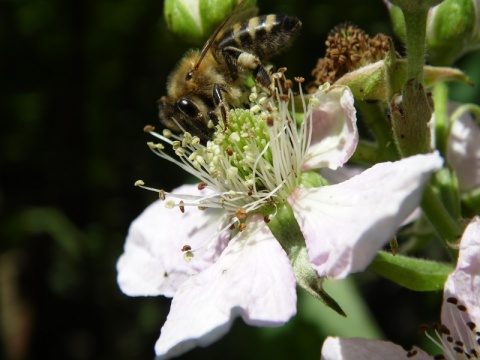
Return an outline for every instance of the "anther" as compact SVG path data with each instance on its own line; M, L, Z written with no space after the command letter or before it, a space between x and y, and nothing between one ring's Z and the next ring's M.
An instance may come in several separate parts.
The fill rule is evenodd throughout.
M269 215L265 215L264 217L264 221L265 223L269 223L270 221L270 216Z
M470 329L472 331L476 328L476 324L475 323L470 321L471 322L467 322L466 324Z
M184 245L181 250L183 252L189 251L191 250L191 246L189 245Z
M137 180L134 184L134 186L142 186L144 185L144 181L142 180Z
M428 331L429 326L425 324L421 324L418 328L418 332L420 333L424 333Z
M416 354L417 356L417 350L412 350L407 352L407 357L410 358L415 356Z
M463 312L465 312L467 309L465 306L460 304L460 305L457 306L457 309Z
M206 188L208 185L208 184L204 182L200 182L197 186L198 191L199 190L202 190Z
M182 199L179 203L179 208L182 213L186 212L185 211L184 203Z
M268 116L266 120L266 123L268 127L273 127L274 123L274 118L272 116Z
M240 223L238 229L241 233L242 232L246 229L246 224L244 223Z
M235 216L240 220L242 220L246 218L247 214L245 210L246 209L240 208L236 211Z
M458 300L454 297L450 297L448 298L447 298L446 302L456 305L458 304Z
M302 77L294 77L294 80L299 83L302 83L306 80Z
M446 326L442 324L440 328L440 330L443 334L448 335L452 334L451 333L447 326Z
M164 201L166 197L165 195L165 191L162 189L160 190L159 191L159 198L163 201Z
M155 130L155 127L151 125L146 125L143 129L144 132L148 133Z

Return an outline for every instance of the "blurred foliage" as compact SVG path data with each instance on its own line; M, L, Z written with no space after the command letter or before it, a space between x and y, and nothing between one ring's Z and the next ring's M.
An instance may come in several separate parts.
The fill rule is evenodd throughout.
M115 266L131 221L158 196L132 186L141 177L150 185L169 190L187 180L184 173L152 154L145 143L151 139L141 131L145 124L158 125L156 100L164 93L168 73L189 47L168 34L162 15L163 2L150 0L102 0L94 1L26 0L0 0L0 88L0 115L2 127L0 134L0 319L1 323L0 358L15 359L49 358L56 359L153 359L153 346L168 312L169 300L164 298L128 298L117 288ZM370 34L381 32L391 34L386 11L381 0L324 0L319 2L259 0L260 13L286 13L298 16L303 22L302 34L288 51L273 60L278 66L288 66L290 76L299 75L309 79L309 70L324 53L324 41L329 30L347 19L363 28ZM276 329L254 329L237 320L232 330L225 338L206 349L196 349L181 358L210 359L319 358L320 348L329 323L335 324L338 319L320 315L301 294L298 315L287 326ZM415 341L413 329L421 323L434 320L438 314L439 296L433 293L428 299L367 274L354 278L384 333L392 340L408 345ZM480 78L478 52L461 59L459 63L474 81ZM471 101L479 97L479 89L453 85L456 100ZM339 296L338 301L346 308L363 304L362 297Z

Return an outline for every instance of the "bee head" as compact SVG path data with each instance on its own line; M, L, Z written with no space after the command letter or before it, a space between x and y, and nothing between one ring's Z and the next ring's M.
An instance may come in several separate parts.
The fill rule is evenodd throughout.
M204 144L210 139L213 131L209 129L202 113L199 109L195 102L187 98L183 97L176 101L167 96L163 96L158 100L159 108L159 118L163 125L174 132L188 131L193 135L199 137Z

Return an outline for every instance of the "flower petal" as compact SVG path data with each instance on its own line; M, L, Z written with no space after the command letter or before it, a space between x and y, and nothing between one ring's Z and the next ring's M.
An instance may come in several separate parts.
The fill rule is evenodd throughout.
M156 295L173 296L177 288L189 277L203 270L216 260L225 246L228 234L214 236L222 222L222 211L209 209L201 211L196 208L186 208L185 213L181 213L178 209L167 209L164 202L158 200L149 206L137 219L132 222L126 241L123 255L119 259L117 265L118 276L117 281L122 291L126 294L132 296L149 296ZM200 195L197 186L186 185L174 190L175 194L191 194ZM189 245L194 253L193 259L186 261L182 249L184 245Z
M197 346L207 346L228 332L234 318L240 315L247 324L258 326L280 326L296 314L296 283L291 265L286 254L264 223L262 216L256 215L248 219L246 229L231 241L216 263L204 271L188 279L175 294L168 317L155 348L156 352L160 359L179 355Z
M480 324L480 217L475 217L466 228L460 243L460 251L457 266L453 273L447 279L444 292L444 303L442 309L442 321L450 330L456 340L459 334L455 334L459 327L454 327L453 323L460 324L465 328L464 324L466 323L465 316L478 327ZM468 313L464 313L457 310L456 306L446 302L447 299L452 297L458 298L459 304L466 306ZM466 339L465 334L460 334L463 339Z
M370 340L359 338L353 338L345 339L333 337L328 337L323 344L321 360L382 360L386 359L393 360L403 360L407 359L424 360L430 360L433 358L420 349L414 347L414 349L407 351L400 346L387 341L375 340Z
M355 150L358 142L358 131L356 125L356 111L354 107L354 98L349 88L344 86L334 86L325 91L319 89L315 95L321 105L313 111L312 120L313 125L311 143L309 148L306 153L303 168L305 170L327 167L331 169L335 169L344 164L351 156Z
M378 164L358 175L340 184L309 189L297 188L289 199L306 240L307 247L312 265L322 277L344 278L350 273L365 270L379 249L393 236L397 229L406 218L419 204L424 184L428 181L431 173L441 167L442 161L437 152L426 155L418 155L395 162Z
M452 124L449 136L447 147L447 162L452 166L456 173L458 180L460 190L470 190L475 187L480 186L480 129L475 123L471 117L467 113Z

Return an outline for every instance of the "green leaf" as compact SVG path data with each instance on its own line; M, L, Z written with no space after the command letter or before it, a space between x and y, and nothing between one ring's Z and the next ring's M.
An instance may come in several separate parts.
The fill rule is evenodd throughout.
M416 291L436 291L442 289L449 274L453 272L454 268L452 265L437 262L429 260L408 257L400 255L394 256L386 252L379 252L370 266L369 269L386 278L408 289Z

